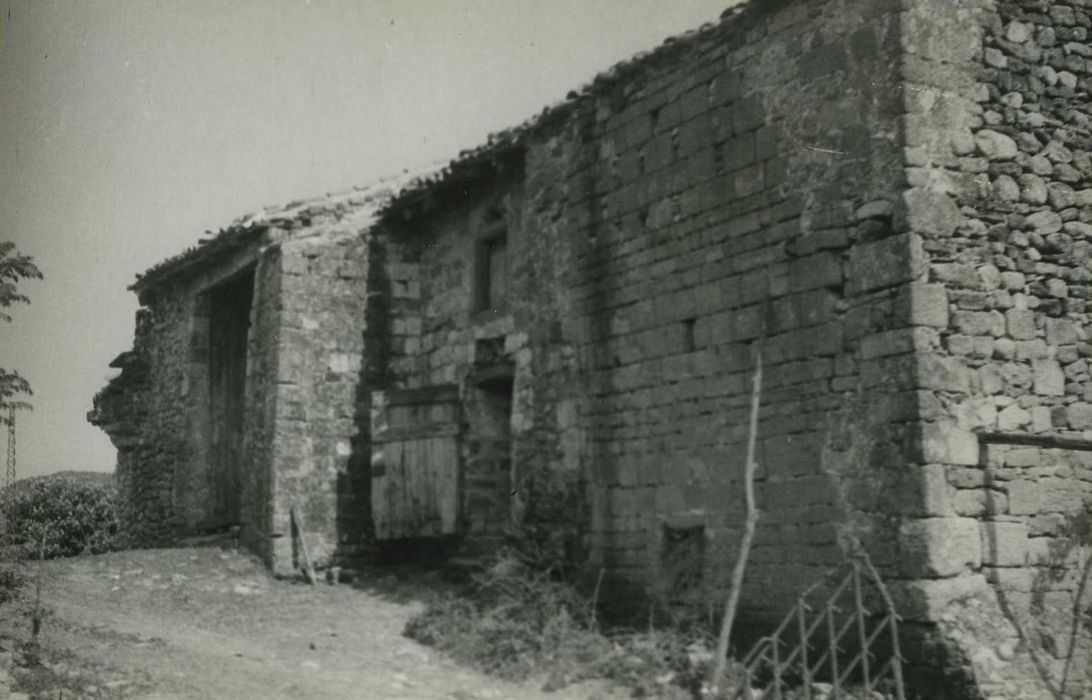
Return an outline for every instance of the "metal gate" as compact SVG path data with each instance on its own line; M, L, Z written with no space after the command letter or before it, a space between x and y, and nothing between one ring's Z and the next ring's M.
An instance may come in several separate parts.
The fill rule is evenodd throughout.
M372 507L377 539L383 540L456 534L458 529L460 482L458 389L453 384L413 390L399 390L373 393L372 418Z
M825 600L813 606L808 600L810 589L802 595L774 632L760 640L741 661L741 685L729 696L732 700L787 699L814 700L847 700L858 697L877 697L905 700L898 626L900 618L884 583L864 551L860 549L851 559L848 571Z

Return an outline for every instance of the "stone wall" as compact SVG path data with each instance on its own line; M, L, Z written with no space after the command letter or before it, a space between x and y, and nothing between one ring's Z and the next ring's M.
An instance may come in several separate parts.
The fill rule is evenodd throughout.
M1083 2L1041 4L907 2L750 3L727 20L616 68L522 134L522 175L477 182L472 194L420 212L387 245L393 320L389 382L413 386L471 380L482 341L496 337L515 368L511 512L525 515L537 499L527 483L560 478L578 486L584 507L572 507L593 568L604 567L619 605L674 586L669 541L701 532L702 595L716 594L734 557L741 519L740 483L754 347L761 346L767 368L760 431L760 527L744 600L752 619L776 614L860 540L889 580L907 619L910 672L929 697L975 695L980 689L1040 698L1066 663L1080 568L1069 565L1080 549L1087 459L1071 453L981 446L976 431L1080 432L1087 428L1085 298L1088 208L1086 8ZM512 307L497 319L473 314L475 222L492 207L502 210L508 228ZM1083 662L1070 664L1070 676L1084 675Z
M948 366L947 382L920 396L925 429L937 438L923 468L936 477L935 516L917 526L933 555L915 572L922 580L912 585L910 618L942 620L941 633L967 656L961 663L983 693L1012 698L1079 697L1088 692L1090 648L1086 627L1087 525L1092 459L1089 452L979 443L971 431L1027 433L1042 436L1092 437L1088 385L1088 285L1092 255L1092 164L1089 157L1092 6L1083 0L941 3L908 1L904 32L907 116L904 123L911 218L923 239L932 283L944 285L950 311L947 322L920 345L920 361ZM941 661L929 653L917 661L933 667Z
M553 305L537 304L527 281L527 260L521 255L511 259L507 305L500 311L477 309L475 301L475 271L483 219L492 212L505 224L508 251L525 250L531 234L520 226L520 194L502 186L479 200L448 208L435 222L419 222L411 234L387 232L376 239L386 252L384 273L387 285L382 292L388 299L390 318L382 337L374 339L389 348L385 378L375 387L412 389L451 384L460 385L461 421L466 427L460 456L463 473L461 494L462 532L477 541L499 538L510 519L509 496L523 477L512 472L507 455L497 461L482 454L484 432L509 432L521 455L530 450L525 433L530 423L520 412L530 404L535 386L558 378L536 373L530 364L530 351L525 349L528 326L535 323L526 311L533 308L540 315L557 313ZM491 402L476 384L476 373L488 359L511 363L502 382L512 380L512 411L510 416L490 415ZM537 281L561 295L560 278L540 269ZM528 460L519 460L520 469L526 469Z
M367 247L358 229L331 217L329 221L313 219L306 234L287 237L280 250L281 278L277 296L278 362L275 377L275 403L270 463L272 532L277 533L272 554L276 571L296 571L298 560L290 533L290 509L297 508L308 535L310 554L321 566L330 563L336 555L351 558L362 552L368 516L366 500L357 500L367 475L367 458L352 451L358 423L367 419L367 410L359 411L356 397L362 369L366 292Z
M649 597L720 600L739 540L750 384L757 352L765 363L758 449L759 526L743 599L745 623L766 624L861 544L888 580L905 621L908 669L924 697L1079 695L1088 679L1089 640L1083 626L1091 452L1007 445L995 433L1092 439L1087 293L1092 257L1092 166L1089 159L1089 3L1085 0L751 1L729 11L724 19L613 68L542 115L463 155L442 173L390 195L356 194L267 214L261 238L247 239L254 223L238 225L146 288L133 352L118 359L123 373L98 399L94 415L119 446L119 481L128 497L123 517L144 544L161 542L197 523L207 491L201 290L242 266L256 265L248 360L244 539L280 571L297 565L289 511L297 507L319 563L360 553L370 540L371 405L393 391L458 386L462 414L460 531L467 543L492 543L513 530L544 532L604 581L616 608L633 612ZM486 239L506 234L505 300L496 309L481 302Z
M464 197L456 184L440 206L390 223L386 274L392 300L389 381L406 386L470 381L491 339L514 366L511 485L518 496L499 512L579 526L592 571L604 568L620 608L663 585L666 530L700 528L706 554L700 578L707 594L719 590L734 557L742 520L741 478L754 347L760 344L766 366L761 432L759 500L763 509L746 599L753 615L776 616L860 539L889 571L896 564L898 514L923 508L923 481L905 469L905 452L915 448L912 342L921 330L947 322L941 285L910 284L924 269L919 239L896 227L896 205L902 182L898 79L899 15L895 3L831 2L787 5L751 2L721 24L687 36L601 76L583 94L529 128L521 142L522 160L513 172L472 184ZM474 313L475 240L490 209L499 211L508 232L510 305L502 315ZM576 491L581 496L558 513L551 498Z

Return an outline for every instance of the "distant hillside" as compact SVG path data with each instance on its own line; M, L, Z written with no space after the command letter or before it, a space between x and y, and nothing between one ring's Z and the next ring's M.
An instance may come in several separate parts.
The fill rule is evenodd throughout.
M77 483L111 488L115 485L113 472L100 472L67 470L46 475L26 478L17 480L10 489L13 494L29 489L34 483L59 480L69 480Z

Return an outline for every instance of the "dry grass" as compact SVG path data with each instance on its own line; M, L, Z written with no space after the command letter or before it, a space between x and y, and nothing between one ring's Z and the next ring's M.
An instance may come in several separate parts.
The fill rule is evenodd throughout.
M543 676L549 689L585 680L606 679L632 691L635 696L674 697L694 697L709 669L711 636L702 626L674 626L642 630L601 630L596 618L594 602L578 592L574 586L556 576L551 567L538 567L512 550L502 550L485 569L474 575L466 590L441 597L407 624L406 635L443 651L456 660L489 673L516 680Z

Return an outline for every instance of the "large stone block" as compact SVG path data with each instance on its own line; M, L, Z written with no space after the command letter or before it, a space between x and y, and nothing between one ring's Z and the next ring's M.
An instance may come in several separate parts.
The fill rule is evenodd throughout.
M980 457L980 449L978 440L975 434L950 422L927 422L919 424L919 461L926 464L977 465Z
M921 276L926 268L925 254L920 236L913 233L907 233L867 243L858 244L851 250L848 271L848 283L851 293L860 293L910 282Z
M972 518L953 518L945 517L908 520L901 525L899 534L901 556L900 567L903 574L909 577L930 578L941 578L955 576L969 569L978 569L982 563L981 540L978 521Z
M975 134L974 138L979 151L990 160L1012 160L1019 152L1016 142L1010 136L988 129L984 129Z
M1078 330L1076 324L1072 319L1062 318L1046 318L1046 340L1049 345L1057 346L1073 344L1077 343L1079 339Z
M1037 482L1026 480L1015 480L1007 484L1007 490L1009 502L1009 512L1013 515L1037 515L1042 511L1044 504L1044 491Z
M1065 412L1069 427L1076 430L1092 430L1092 405L1085 403L1074 403L1065 407Z
M1027 217L1027 224L1039 234L1044 235L1060 231L1062 227L1062 219L1057 213L1050 211L1045 211L1032 214Z
M933 278L951 288L979 290L982 286L982 280L976 268L972 265L961 263L936 263L931 266Z
M1011 567L1001 567L989 570L987 576L989 581L997 588L1010 594L1015 593L1030 594L1034 589L1038 572L1029 568Z
M1019 429L1025 426L1031 419L1031 413L1017 404L1011 404L999 412L998 417L998 429L1005 431L1011 431Z
M901 289L896 299L896 313L899 320L914 326L927 326L937 328L947 328L949 320L948 295L944 284L913 282Z
M931 352L918 351L915 364L915 387L923 389L956 392L966 392L970 390L972 371L959 357L951 357Z
M962 333L973 336L984 335L1001 336L1005 330L1005 319L999 311L957 311L952 316L952 324L955 329Z
M1032 362L1033 384L1035 393L1041 395L1059 396L1065 394L1065 376L1058 362L1050 359L1039 359Z
M870 359L888 356L911 353L917 348L924 347L929 340L929 333L935 334L937 332L924 328L917 327L892 330L873 334L863 337L860 342L860 355L862 359Z
M981 542L983 557L983 563L993 566L1006 567L1021 567L1026 564L1028 556L1028 526L1022 522L988 521L981 523Z
M954 513L961 516L974 517L981 517L998 514L1003 514L1007 509L1007 498L1005 494L992 489L982 488L957 490L952 499L952 504Z
M920 482L921 510L924 515L935 516L944 516L952 514L952 508L946 468L940 464L922 465L920 473Z
M949 613L954 605L971 601L975 599L985 599L989 594L989 585L985 577L980 574L943 579L928 579L905 582L895 582L890 585L892 597L897 608L904 619L919 622L937 622Z
M1021 192L1021 199L1026 202L1033 204L1044 204L1048 201L1049 192L1045 182L1042 178L1037 175L1030 173L1025 173L1017 177Z
M815 290L827 287L840 287L843 282L843 273L841 259L837 254L823 252L795 260L791 263L789 271L790 279L790 289L794 292L800 292L810 290Z
M839 42L833 42L819 46L804 54L799 61L799 69L800 77L806 82L828 74L845 68L848 53L845 45Z
M897 213L895 229L919 234L926 237L947 237L952 235L964 219L953 198L942 192L921 187L915 187L906 191L902 197L902 207Z
M1017 21L1013 21L1008 24L1005 33L1005 38L1009 41L1015 43L1022 43L1026 41L1031 37L1032 29L1032 25Z

